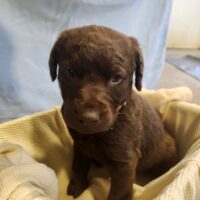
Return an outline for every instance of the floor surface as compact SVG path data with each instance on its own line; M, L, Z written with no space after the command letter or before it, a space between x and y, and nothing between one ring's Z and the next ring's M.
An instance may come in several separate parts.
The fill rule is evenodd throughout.
M190 88L192 90L193 94L193 98L192 102L200 105L200 81L196 79L184 72L180 70L174 66L166 62L157 88L171 88L181 86L186 86ZM200 58L200 50L185 50L169 49L167 52L167 56L170 55L192 55L197 57Z

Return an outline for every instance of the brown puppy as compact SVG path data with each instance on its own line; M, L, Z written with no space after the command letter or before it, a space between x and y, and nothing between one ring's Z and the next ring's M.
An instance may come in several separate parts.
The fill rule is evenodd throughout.
M133 185L135 178L136 168L141 171L150 169L154 166L160 166L160 164L170 165L176 156L176 146L173 138L169 135L165 133L162 123L158 115L144 99L136 94L132 89L132 78L134 71L136 77L135 84L137 89L141 91L141 84L143 72L143 60L138 43L135 39L108 28L100 26L88 26L64 31L60 36L51 51L49 63L52 80L55 80L57 76L57 66L59 66L58 75L58 79L60 86L63 99L62 114L74 142L73 177L68 187L68 194L76 197L80 195L88 185L87 176L92 160L97 161L106 167L110 173L111 179L111 188L109 193L108 200L131 200L133 197Z

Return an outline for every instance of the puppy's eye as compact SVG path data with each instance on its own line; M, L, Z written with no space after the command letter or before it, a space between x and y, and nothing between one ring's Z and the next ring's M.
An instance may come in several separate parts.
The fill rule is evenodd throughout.
M68 68L67 71L68 75L72 78L76 77L75 76L75 74L74 70L73 70L70 68Z
M116 74L117 75L112 76L110 80L110 83L113 85L117 85L121 83L123 79L120 75Z

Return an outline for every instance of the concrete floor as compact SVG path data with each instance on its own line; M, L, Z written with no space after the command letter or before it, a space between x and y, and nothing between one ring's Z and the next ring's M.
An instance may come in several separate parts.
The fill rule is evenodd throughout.
M192 90L193 94L193 98L192 102L197 104L200 105L200 81L196 79L184 72L180 70L174 66L166 62L165 65L164 69L162 74L157 88L171 88L181 86L187 86ZM189 50L191 51L185 50L181 50L171 49L167 51L167 55L187 55L185 54L193 55L199 57L200 57L200 50Z

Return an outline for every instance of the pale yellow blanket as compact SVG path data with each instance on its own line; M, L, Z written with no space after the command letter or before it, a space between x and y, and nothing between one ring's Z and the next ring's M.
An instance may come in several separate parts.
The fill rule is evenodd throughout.
M144 186L134 185L135 191L135 200L149 200L153 199L160 200L200 200L200 179L199 175L200 169L200 106L184 102L179 100L191 100L192 96L191 91L185 87L168 90L150 91L143 91L142 93L157 110L160 114L167 129L176 136L182 160L174 167L162 176L150 182ZM9 169L11 176L13 164L15 168L15 174L18 174L17 162L14 162L15 156L11 158L13 162L9 165L6 164L9 151L2 149L11 143L18 144L25 150L35 159L39 162L45 163L46 165L54 170L58 178L59 200L69 200L73 198L66 196L66 187L69 181L71 173L72 153L72 147L73 143L67 131L60 112L60 106L48 111L39 113L2 124L0 124L0 142L1 146L0 175L0 200L19 200L24 194L24 192L18 192L16 188L12 188L20 198L1 198L14 184L15 179L5 179L4 172ZM45 200L53 198L56 199L56 181L49 168L44 169L44 166L30 159L33 165L39 165L40 167L35 167L29 166L29 178L36 177L38 185L33 185L42 191L46 192L49 184L52 192L49 196L44 196ZM90 180L90 186L77 200L105 200L109 189L109 180L101 178L94 178ZM19 151L20 146L15 146L14 150ZM18 176L23 180L24 173L22 173ZM45 181L49 183L41 188ZM29 190L28 184L24 191ZM35 200L39 200L39 198L31 198ZM25 163L24 167L28 167ZM15 158L19 159L19 156ZM48 192L44 194L50 194ZM6 184L7 188L4 187Z

